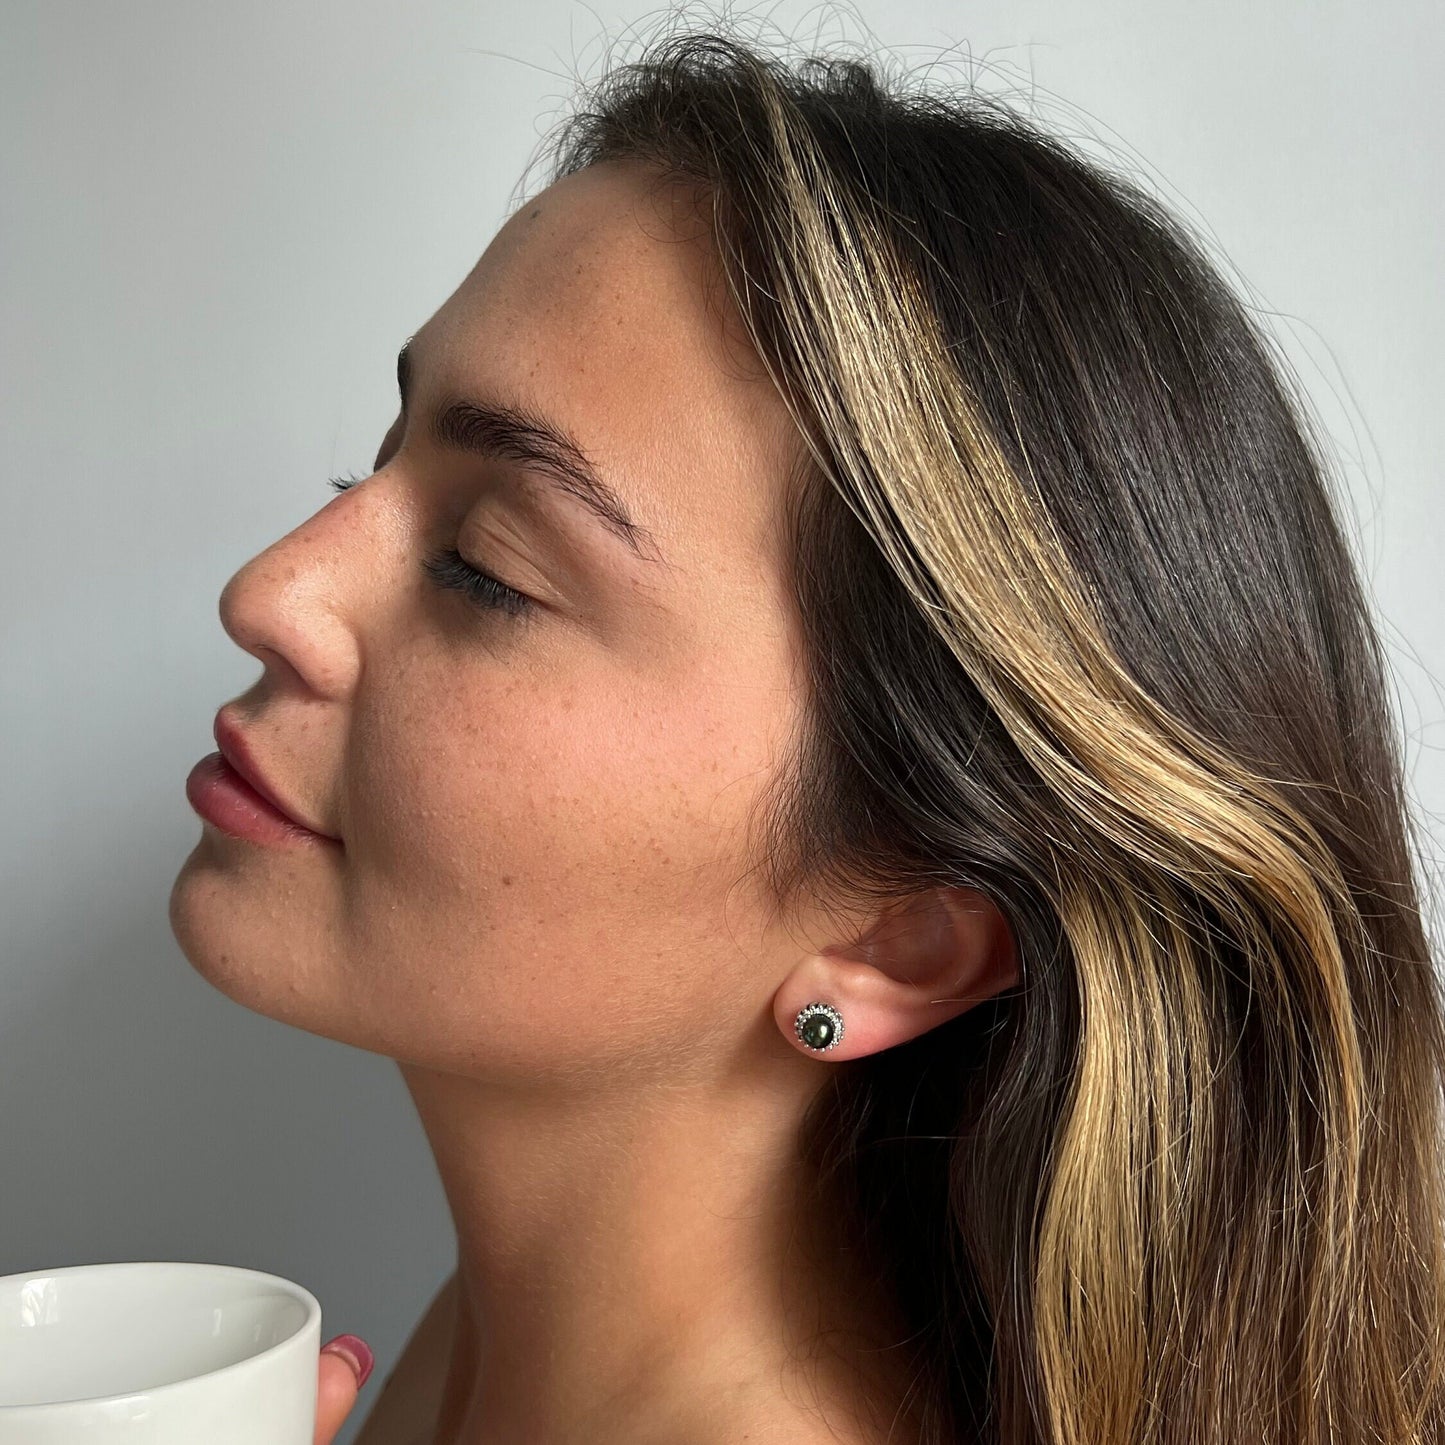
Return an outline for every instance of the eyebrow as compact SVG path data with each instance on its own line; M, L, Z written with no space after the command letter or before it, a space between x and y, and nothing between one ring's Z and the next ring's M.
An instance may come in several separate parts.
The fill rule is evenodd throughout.
M520 462L547 482L552 489L581 503L614 535L620 538L636 556L655 563L663 560L652 533L635 521L617 493L603 480L577 440L560 425L527 406L499 401L456 398L445 401L432 415L429 435L438 447L488 458L503 458ZM404 416L412 383L412 337L408 337L397 355L397 384Z

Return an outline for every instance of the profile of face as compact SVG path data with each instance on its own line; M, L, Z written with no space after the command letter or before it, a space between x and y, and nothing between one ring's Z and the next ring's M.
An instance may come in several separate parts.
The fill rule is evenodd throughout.
M225 587L220 610L228 636L265 665L261 679L229 708L275 792L339 847L265 847L207 826L171 890L171 927L192 965L226 996L272 1018L422 1067L535 1090L638 1078L724 1077L745 1048L791 1049L773 994L801 957L833 940L838 916L780 917L763 885L746 822L789 747L805 699L801 631L780 538L787 474L798 445L795 425L740 330L705 231L676 192L639 164L610 162L562 179L509 218L465 280L411 340L406 401L367 476L248 563ZM610 525L531 462L461 449L434 435L433 418L454 398L523 408L567 430L625 506L635 529ZM447 585L422 560L448 548L523 598Z
M668 229L668 210L641 169L610 164L565 178L509 218L466 279L410 342L410 393L368 476L247 564L223 591L221 617L231 639L264 662L264 676L232 707L265 774L299 815L342 840L342 848L266 848L207 827L171 893L172 927L193 965L224 993L258 1012L395 1058L499 1080L602 1066L609 1072L708 1051L706 1023L766 1008L768 967L784 962L763 932L764 899L737 881L751 863L738 828L793 725L798 690L796 632L778 548L778 508L793 429L771 385L723 335L704 243ZM490 459L438 445L425 423L451 397L522 404L571 432L647 536L638 552L578 501L506 456ZM446 547L528 599L520 612L442 585L420 560Z

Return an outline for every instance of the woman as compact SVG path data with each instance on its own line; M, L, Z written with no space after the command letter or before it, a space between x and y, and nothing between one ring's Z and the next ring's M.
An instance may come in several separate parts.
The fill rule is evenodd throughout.
M171 922L192 964L238 1003L398 1060L435 1154L459 1240L444 1322L396 1376L433 1381L409 1421L383 1393L393 1439L433 1442L1035 1442L1440 1441L1442 1431L1442 1007L1421 917L1381 650L1330 496L1325 462L1249 318L1185 232L1153 202L990 101L890 91L857 61L789 67L730 37L676 34L604 79L554 139L551 184L511 215L466 280L403 348L400 409L368 476L243 568L221 597L225 628L266 667L254 689L221 711L217 741L305 830L282 824L217 761L198 766L191 796L212 821L174 886Z

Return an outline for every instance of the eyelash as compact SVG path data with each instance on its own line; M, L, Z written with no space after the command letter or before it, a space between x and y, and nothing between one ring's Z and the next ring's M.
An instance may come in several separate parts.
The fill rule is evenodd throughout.
M473 605L501 612L512 618L520 618L530 613L534 605L531 598L468 563L454 548L447 547L437 550L424 560L423 569L437 585L462 592ZM330 477L327 484L340 493L366 478L348 474L344 477Z

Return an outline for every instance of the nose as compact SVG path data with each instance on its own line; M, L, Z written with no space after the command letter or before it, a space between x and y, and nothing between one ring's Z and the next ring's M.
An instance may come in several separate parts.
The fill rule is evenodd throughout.
M356 534L361 521L353 494L344 494L245 564L224 586L218 603L223 629L239 647L261 660L269 670L285 668L288 683L327 699L349 694L360 667L360 648L349 600L357 596L365 546Z

